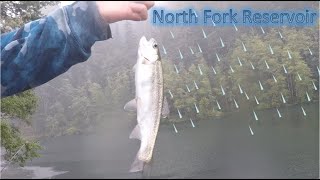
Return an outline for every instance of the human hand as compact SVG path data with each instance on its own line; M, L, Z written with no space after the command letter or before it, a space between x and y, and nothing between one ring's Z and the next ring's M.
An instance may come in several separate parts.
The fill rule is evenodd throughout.
M148 16L148 12L147 12L150 8L154 6L154 2L152 1L138 1L134 2L128 1L96 1L97 6L99 12L103 19L107 21L109 23L113 23L118 21L127 20L131 20L138 21L147 20Z

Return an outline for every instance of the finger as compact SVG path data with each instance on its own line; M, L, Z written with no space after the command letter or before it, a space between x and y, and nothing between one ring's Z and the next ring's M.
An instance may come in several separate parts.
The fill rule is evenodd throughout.
M140 14L138 13L140 13L144 11L147 11L147 7L145 5L136 3L130 3L129 6L132 11L132 12Z
M147 11L143 11L145 12L142 12L139 14L142 20L147 20L148 16L148 15Z
M144 4L146 5L148 10L154 6L155 4L155 2L153 1L148 1Z
M146 13L139 13L141 14L137 13L131 13L131 17L130 15L129 20L140 21L142 21L147 20L148 16L148 14Z
M143 20L142 19L140 15L136 13L132 13L129 17L128 20L139 21Z
M155 1L136 1L134 2L142 4L146 6L148 10L152 7L153 7L155 3L153 2Z

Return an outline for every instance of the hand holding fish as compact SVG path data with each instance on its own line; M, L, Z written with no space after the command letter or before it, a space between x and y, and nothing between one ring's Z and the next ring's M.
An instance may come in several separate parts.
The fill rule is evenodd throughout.
M118 21L127 20L132 20L136 21L147 20L148 16L148 10L155 5L153 1L136 1L138 2L131 1L133 2L127 1L98 1L96 2L98 9L98 10L102 17L109 23L113 23Z

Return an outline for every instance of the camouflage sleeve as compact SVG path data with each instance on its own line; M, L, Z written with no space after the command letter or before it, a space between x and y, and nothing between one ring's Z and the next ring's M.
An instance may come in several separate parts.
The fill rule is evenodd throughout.
M91 56L91 48L95 42L105 40L111 38L111 31L109 25L102 18L99 14L95 2L85 2L77 2L71 5L60 8L43 18L26 24L18 30L1 35L1 96L6 97L35 87L45 83L61 74L65 72L72 66L78 63L86 61Z

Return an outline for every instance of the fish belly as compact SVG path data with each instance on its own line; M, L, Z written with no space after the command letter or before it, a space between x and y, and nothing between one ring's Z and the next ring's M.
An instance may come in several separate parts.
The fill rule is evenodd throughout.
M144 71L144 78L145 82L141 82L140 87L138 94L138 107L137 120L140 127L141 138L141 142L140 149L138 155L139 160L147 163L151 161L154 147L157 135L160 122L160 118L161 114L163 97L163 82L161 62L156 62L156 64L152 67L152 71L151 76L147 76L151 74L146 74L148 70ZM149 80L146 78L150 78Z

